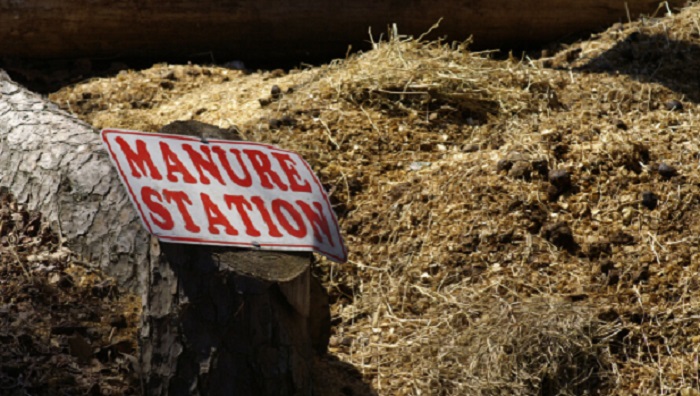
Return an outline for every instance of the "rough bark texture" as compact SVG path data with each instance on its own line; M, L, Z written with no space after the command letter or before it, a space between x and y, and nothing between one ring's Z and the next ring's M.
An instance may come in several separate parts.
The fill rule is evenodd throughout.
M52 228L62 235L71 249L83 257L84 261L97 264L107 273L115 277L119 284L130 289L140 291L143 281L138 278L138 269L148 267L149 236L144 229L102 146L97 133L88 125L67 114L52 103L14 83L4 72L0 70L0 187L9 190L19 202L26 203L29 209L39 211Z
M215 247L160 243L146 233L95 131L43 99L12 82L4 72L0 71L0 186L13 194L18 201L41 213L74 251L115 277L121 285L142 293L144 308L141 336L141 356L146 394L154 395L311 395L311 356L314 348L325 351L330 323L326 291L309 275L310 253L283 253L246 251ZM249 267L254 262L281 260L306 270L292 280L280 283L235 273L232 269Z
M142 336L142 358L144 372L151 373L145 378L147 393L153 395L309 395L312 391L311 373L312 343L307 327L307 318L288 303L278 284L238 275L230 271L221 271L227 258L222 248L191 245L161 244L162 252L153 258Z
M447 36L449 40L463 40L474 34L476 45L482 48L553 41L570 35L603 28L615 22L627 20L626 3L633 19L641 13L653 13L660 2L656 0L591 0L581 1L559 0L445 0L441 1L425 0L399 1L389 0L357 0L344 2L329 0L282 1L276 0L205 1L173 0L128 2L108 0L32 0L18 1L0 0L0 56L15 56L37 58L140 56L189 56L208 54L218 56L217 60L266 58L318 55L343 56L351 43L356 48L367 48L369 26L376 37L387 31L387 26L396 22L401 33L418 35L426 31L439 19L443 19L436 36ZM673 7L680 7L686 0L674 0L667 2Z

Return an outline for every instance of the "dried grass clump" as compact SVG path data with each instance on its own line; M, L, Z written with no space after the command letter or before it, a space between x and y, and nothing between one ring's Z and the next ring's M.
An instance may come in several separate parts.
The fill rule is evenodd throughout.
M605 394L611 385L612 367L607 341L617 330L596 319L596 308L564 301L551 301L543 297L515 303L492 299L482 303L478 317L463 328L456 328L454 344L442 348L440 364L442 377L452 379L444 384L444 394L497 395L511 394L526 395L592 395Z
M424 42L400 35L393 30L388 42L374 43L374 50L360 57L342 64L343 74L339 81L332 81L344 98L359 106L369 106L381 109L394 110L398 114L415 117L435 111L446 112L465 119L469 118L485 120L487 115L498 113L500 105L493 96L497 96L497 92L490 92L482 81L485 73L483 69L493 65L487 58L467 51L468 43L456 44L449 46L439 42Z

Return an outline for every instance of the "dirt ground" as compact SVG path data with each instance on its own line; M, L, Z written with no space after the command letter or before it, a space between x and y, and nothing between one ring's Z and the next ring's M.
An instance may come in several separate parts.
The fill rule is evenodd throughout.
M371 51L321 66L285 71L244 71L215 66L159 64L142 71L123 71L114 77L94 79L63 88L48 97L97 128L114 127L153 131L172 121L194 119L225 127L236 126L247 139L270 143L301 153L316 171L330 195L349 249L349 263L339 265L318 257L314 271L331 293L333 322L330 353L319 365L318 394L439 395L700 395L700 236L700 137L700 6L692 5L682 10L615 26L588 39L531 57L495 58L491 52L470 53L467 43L424 42L393 33ZM56 377L89 394L125 394L139 392L132 362L138 304L128 294L104 285L109 280L73 261L56 239L4 202L1 255L0 337L7 346L0 354L14 363L0 370L0 391L29 389L28 393L48 394ZM30 259L38 245L50 251L51 258ZM81 328L62 333L63 320ZM36 373L20 378L19 371Z
M61 246L60 239L42 224L39 216L28 212L6 196L0 202L0 344L0 395L16 396L35 395L140 395L137 375L137 327L140 311L140 299L120 290L114 282L73 257L69 251Z

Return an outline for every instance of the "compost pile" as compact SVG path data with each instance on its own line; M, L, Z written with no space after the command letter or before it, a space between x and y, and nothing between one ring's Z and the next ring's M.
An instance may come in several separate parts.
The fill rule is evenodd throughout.
M467 43L453 44L403 37L395 29L369 52L313 68L248 73L214 66L160 64L144 71L125 71L112 78L96 79L63 89L49 98L94 126L156 131L171 121L194 119L226 128L236 126L246 139L270 143L301 153L316 171L330 195L349 249L349 263L340 265L319 258L314 269L331 294L334 323L329 354L354 367L379 395L468 395L700 394L700 275L700 217L700 141L696 129L700 121L700 6L613 27L589 40L570 45L547 57L495 59L490 53L470 53ZM341 394L360 394L346 385Z

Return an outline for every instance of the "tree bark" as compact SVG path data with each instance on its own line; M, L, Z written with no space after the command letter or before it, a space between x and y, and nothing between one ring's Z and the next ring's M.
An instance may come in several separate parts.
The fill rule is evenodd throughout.
M140 340L142 369L147 395L310 395L312 391L311 362L313 348L325 349L330 324L326 291L309 275L310 253L258 252L206 246L160 243L146 233L96 133L91 127L60 110L54 105L12 82L4 72L0 71L0 186L31 210L37 210L61 236L72 250L117 279L120 285L141 293L144 307ZM266 263L286 263L301 270L285 274L292 279L264 277L275 272L258 269ZM326 303L309 310L312 291L314 300Z
M143 227L96 133L89 125L66 113L52 103L14 83L4 72L0 70L0 188L6 189L30 210L40 212L47 223L64 238L69 247L86 262L93 263L115 278L120 285L135 291L141 291L145 279L139 279L139 269L149 266L149 236Z
M231 271L220 271L226 261L232 260L225 248L160 243L161 253L153 258L142 329L142 362L146 373L147 395L310 395L312 391L311 366L313 355L312 343L307 326L308 318L296 310L286 299L279 284L239 275ZM305 282L309 270L290 283ZM296 254L296 259L309 260L309 254Z
M632 19L643 13L652 14L659 4L659 0L591 0L581 1L559 0L445 0L441 1L425 0L402 1L384 0L359 0L343 2L329 0L281 1L277 0L203 1L173 0L129 2L106 0L35 0L13 1L2 0L0 8L0 55L34 58L191 56L209 54L220 60L241 59L245 60L289 57L330 56L343 57L349 45L362 49L368 48L368 28L372 29L375 38L386 32L389 25L396 23L401 34L421 35L442 17L442 22L434 37L446 37L450 40L464 40L473 34L477 48L488 48L549 42L573 35L600 29L628 18L626 4ZM670 7L681 7L686 0L670 0Z

